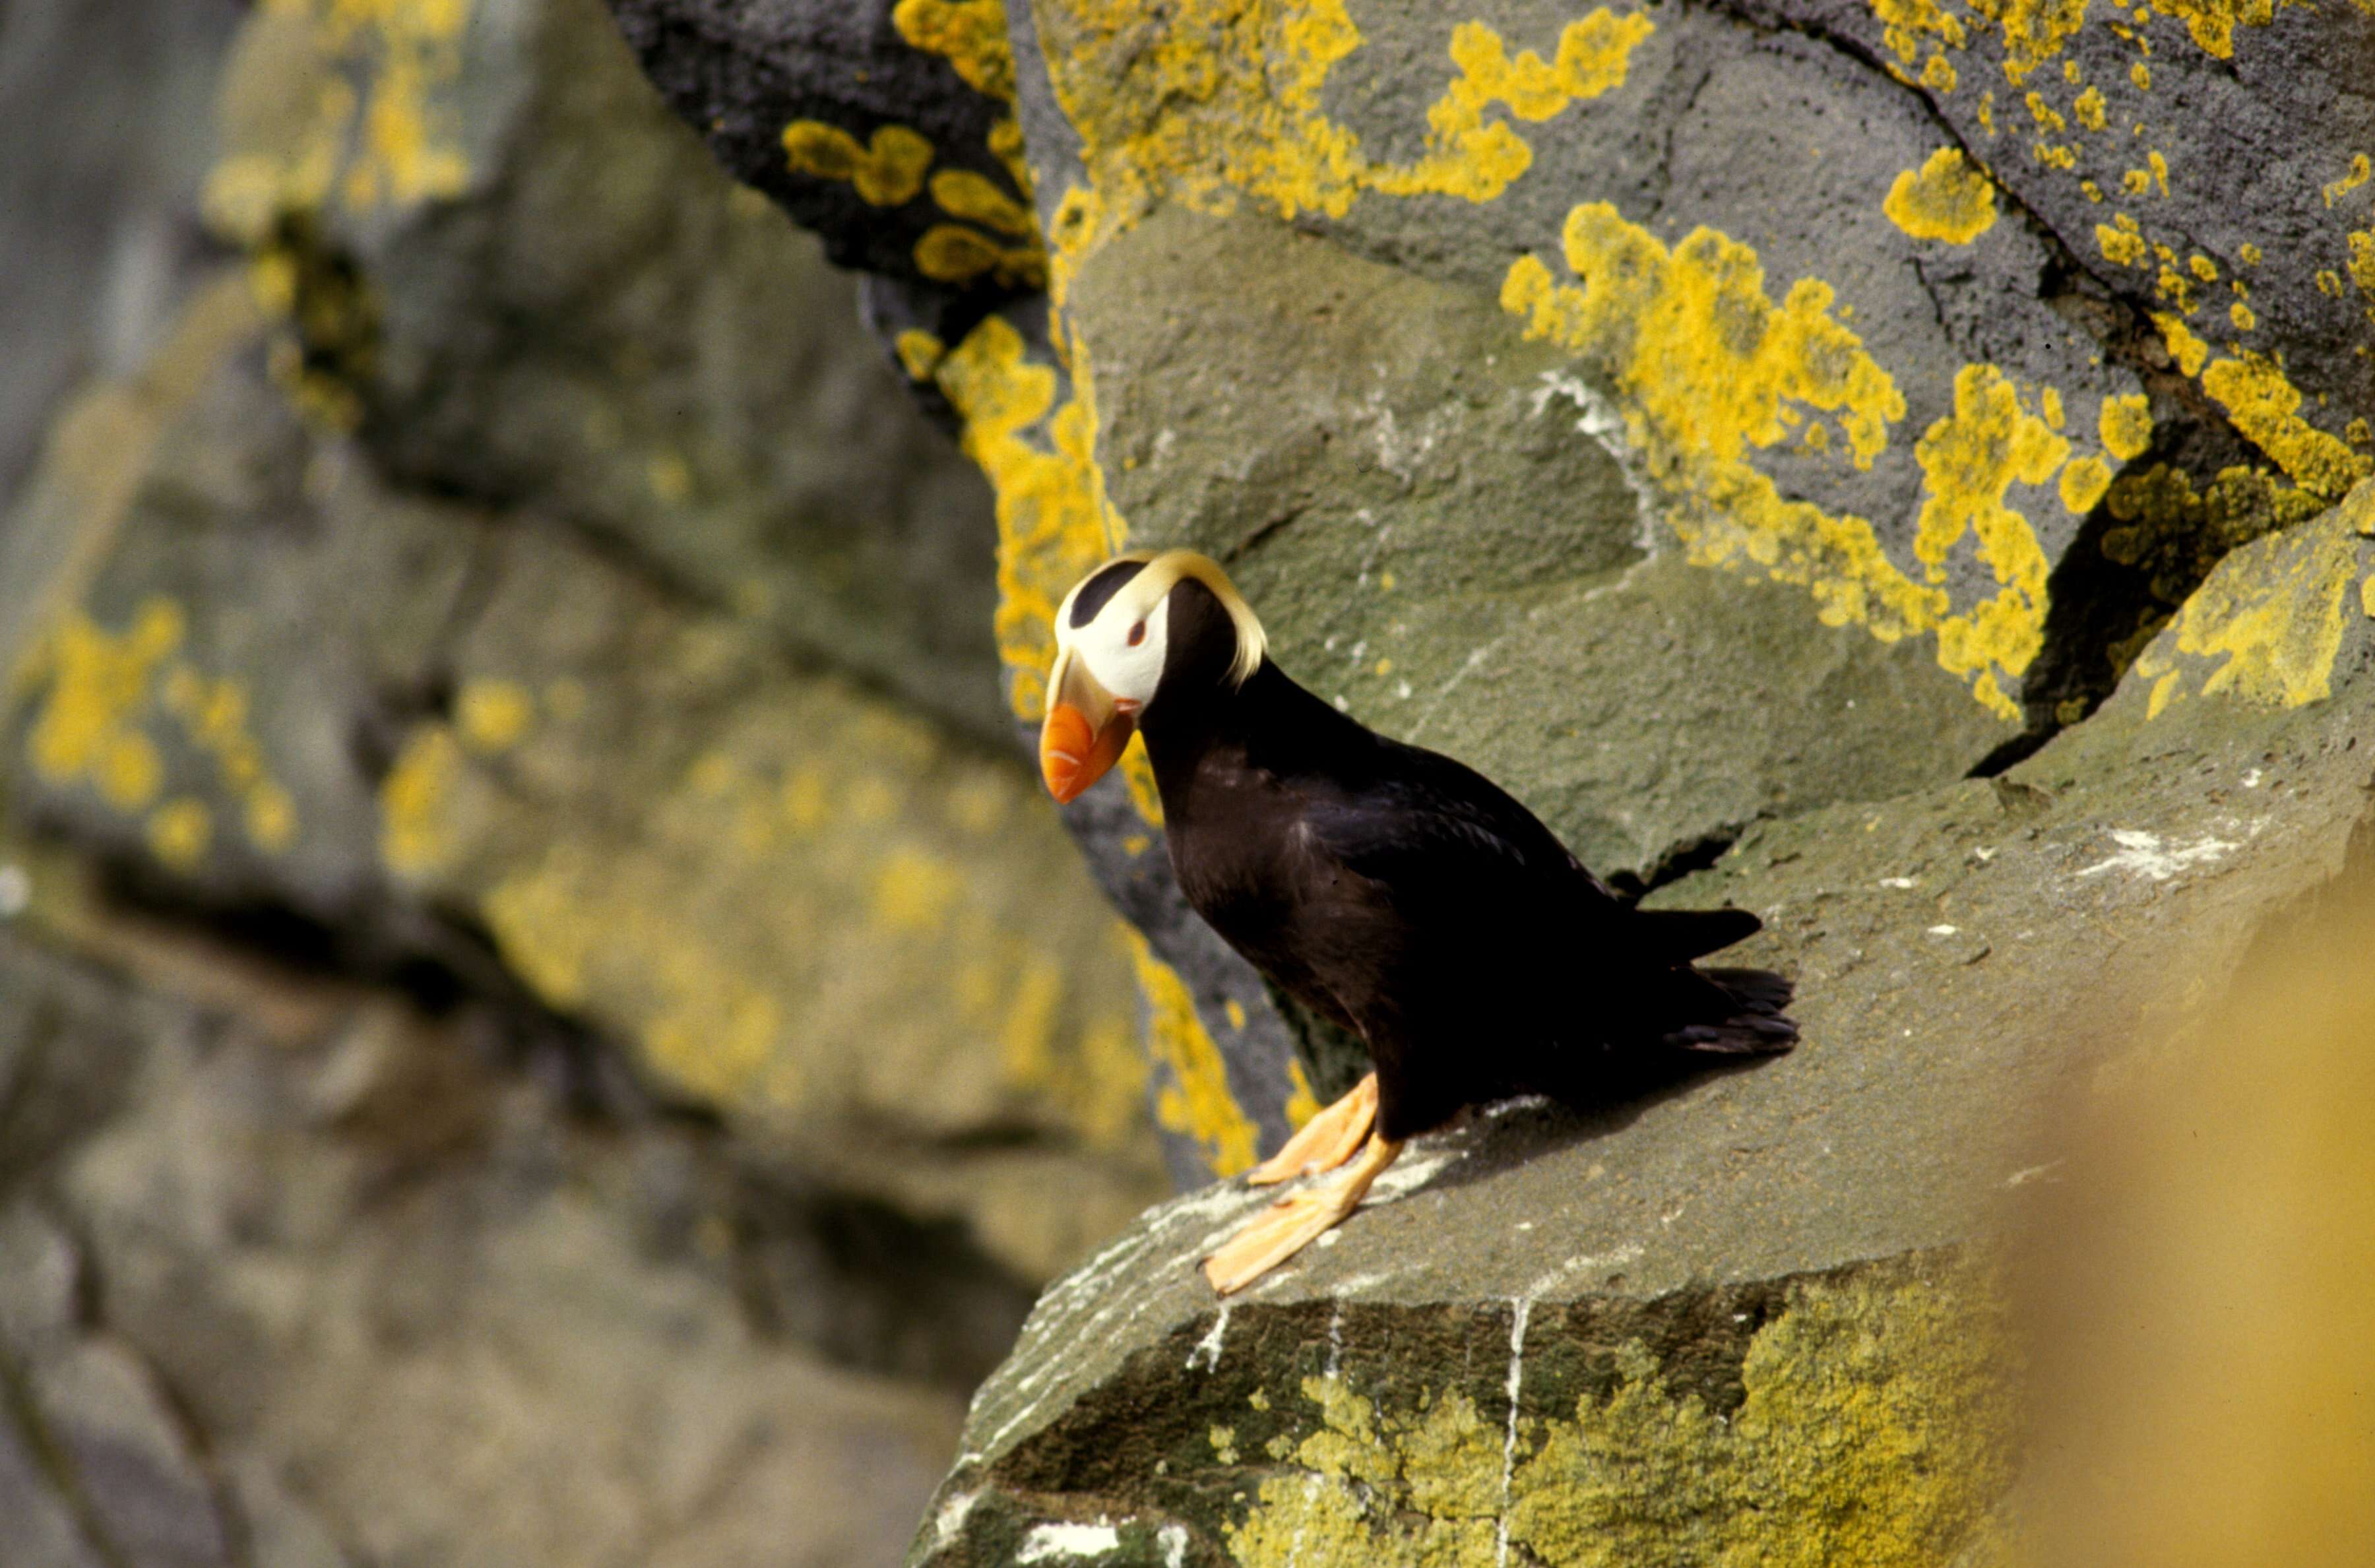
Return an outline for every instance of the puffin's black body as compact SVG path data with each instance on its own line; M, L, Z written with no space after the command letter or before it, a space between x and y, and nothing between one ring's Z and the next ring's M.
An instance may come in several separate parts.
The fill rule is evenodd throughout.
M1211 591L1192 580L1175 588L1161 685L1138 721L1162 796L1170 858L1189 903L1237 950L1296 998L1365 1039L1377 1074L1377 1135L1393 1143L1442 1124L1465 1106L1530 1091L1587 1105L1618 1100L1677 1073L1681 1053L1776 1053L1794 1043L1788 981L1766 971L1694 969L1689 961L1751 935L1760 923L1745 911L1642 912L1615 895L1518 802L1471 769L1441 755L1379 737L1298 686L1267 658L1241 686L1227 678L1235 643L1227 614Z

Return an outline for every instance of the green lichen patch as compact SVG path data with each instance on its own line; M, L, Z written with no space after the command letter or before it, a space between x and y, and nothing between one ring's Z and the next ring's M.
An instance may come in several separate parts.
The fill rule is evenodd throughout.
M1195 1356L1213 1328L1194 1323L1135 1354L1117 1379L977 1474L960 1474L916 1542L918 1562L988 1563L1043 1522L1091 1517L1161 1543L1166 1530L1199 1562L1490 1564L1940 1562L1969 1537L2008 1481L2012 1404L1991 1272L1950 1252L1763 1285L1694 1289L1643 1303L1603 1298L1427 1308L1340 1304L1235 1308L1211 1367ZM1230 1442L1216 1454L1210 1433L1224 1421Z

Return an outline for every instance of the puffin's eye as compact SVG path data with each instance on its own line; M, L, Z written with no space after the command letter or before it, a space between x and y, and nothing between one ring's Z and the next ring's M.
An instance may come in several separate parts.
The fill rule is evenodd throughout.
M1130 630L1128 638L1128 645L1134 647L1140 645L1143 641L1146 630L1145 624L1142 620L1134 624Z

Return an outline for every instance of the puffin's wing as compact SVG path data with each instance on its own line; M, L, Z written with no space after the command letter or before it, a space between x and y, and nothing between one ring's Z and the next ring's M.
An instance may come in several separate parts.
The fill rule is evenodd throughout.
M1421 749L1387 743L1388 768L1364 786L1317 802L1306 814L1317 844L1341 865L1386 886L1407 910L1438 899L1475 917L1480 898L1550 939L1583 937L1601 944L1611 956L1627 953L1655 963L1682 963L1731 945L1762 928L1757 915L1737 909L1644 911L1620 897L1582 864L1545 825L1513 796L1465 764Z
M1481 775L1447 759L1405 748L1405 756L1424 760L1353 789L1325 794L1306 805L1303 820L1315 851L1380 887L1407 915L1422 920L1453 919L1518 923L1544 935L1612 937L1629 925L1630 908L1586 868L1524 808Z

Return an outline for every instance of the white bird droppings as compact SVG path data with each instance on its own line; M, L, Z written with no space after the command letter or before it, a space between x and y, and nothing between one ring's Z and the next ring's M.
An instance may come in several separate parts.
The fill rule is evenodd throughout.
M1093 1525L1049 1524L1034 1527L1023 1539L1015 1561L1022 1565L1052 1561L1091 1559L1117 1550L1120 1543L1117 1530L1103 1521Z
M2157 834L2138 830L2112 830L2110 835L2119 848L2111 856L2078 871L2075 876L2087 878L2111 870L2146 878L2156 882L2167 882L2187 867L2215 863L2239 845L2207 835L2186 846L2165 846Z
M1211 1327L1191 1350L1185 1363L1188 1370L1196 1370L1200 1360L1206 1372L1216 1371L1223 1348L1223 1338L1232 1305L1224 1301L1217 1313Z
M964 1492L953 1497L939 1510L934 1518L936 1543L943 1547L955 1539L966 1516L980 1496L979 1492Z

